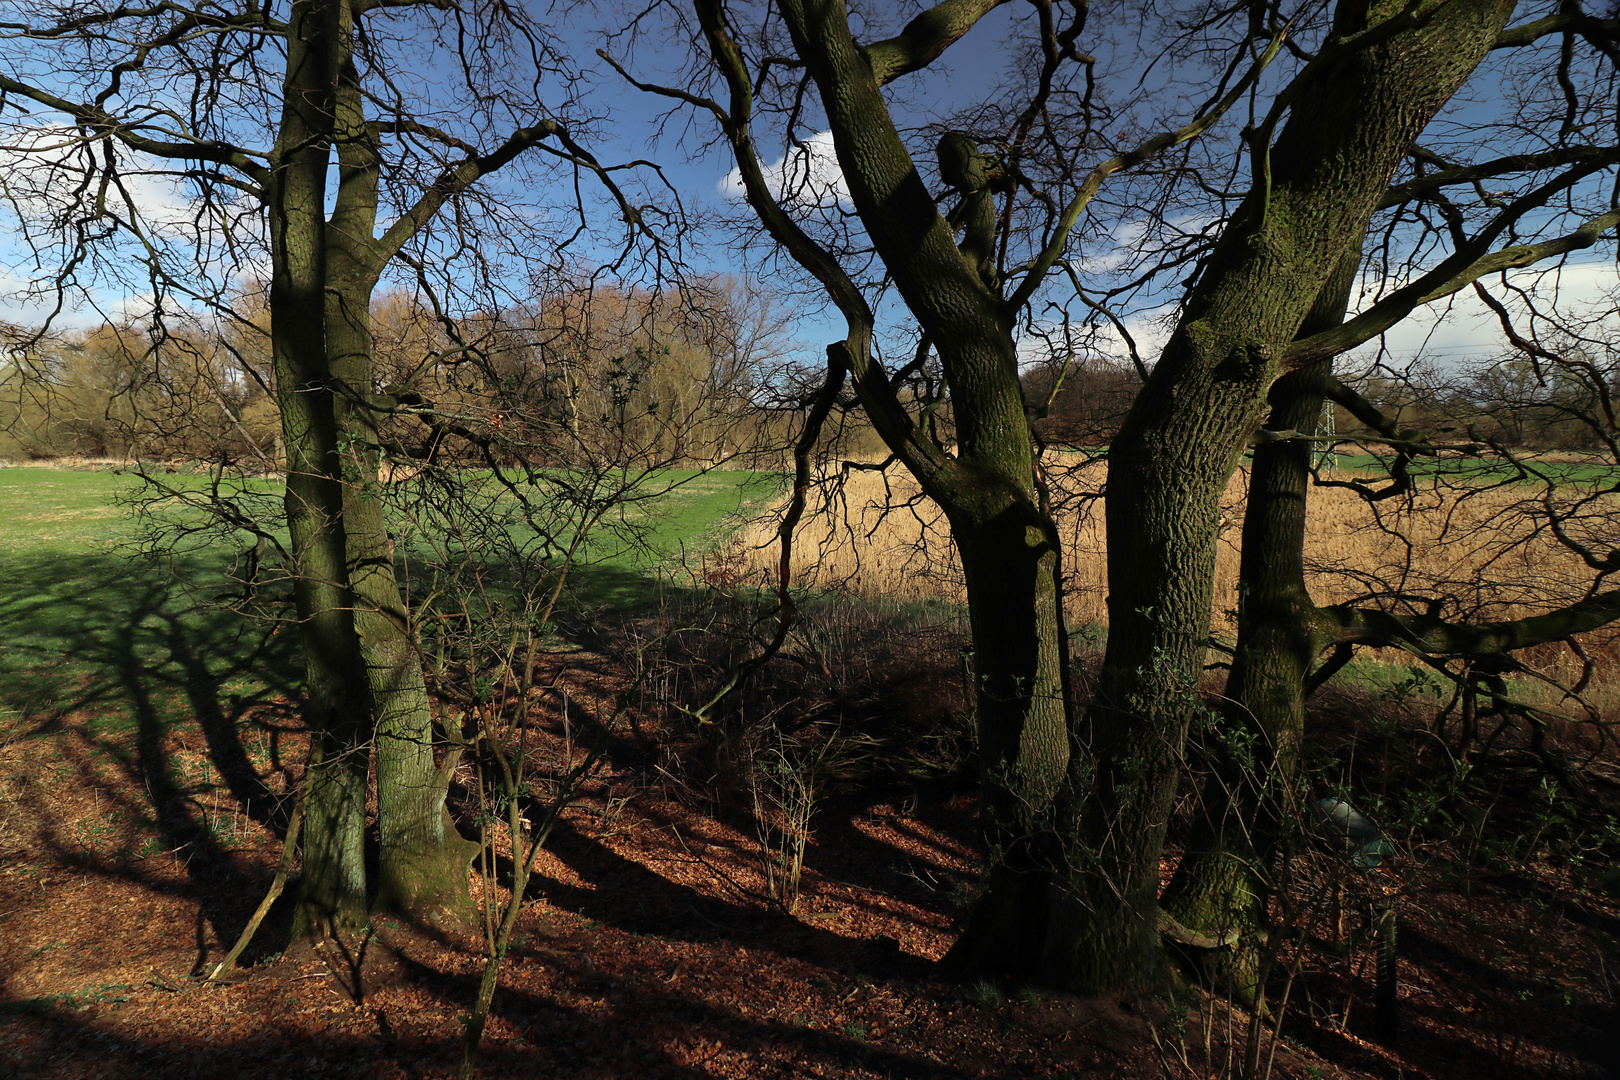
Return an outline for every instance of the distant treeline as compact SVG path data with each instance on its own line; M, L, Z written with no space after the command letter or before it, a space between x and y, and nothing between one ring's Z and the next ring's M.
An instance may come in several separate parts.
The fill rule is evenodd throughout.
M532 304L444 324L403 293L383 294L373 310L377 405L394 457L479 458L486 454L541 463L592 461L712 463L744 458L759 467L779 467L819 373L800 366L788 313L756 283L716 277L677 296L581 289ZM228 317L171 319L44 334L11 328L12 345L0 365L0 458L91 457L243 462L272 470L282 465L280 424L263 305L247 294ZM1384 369L1349 380L1354 389L1409 431L1434 439L1471 439L1536 450L1584 450L1599 446L1620 389L1614 358L1583 356L1545 365L1521 358L1400 372ZM1112 440L1139 389L1140 377L1129 363L1096 357L1032 365L1022 381L1037 432L1052 446L1098 447ZM881 444L852 400L834 424L833 453L857 457L881 454ZM1348 409L1333 405L1333 431L1351 438L1366 432ZM939 433L950 438L949 401L935 411Z
M788 334L789 314L756 284L718 277L666 296L588 288L492 314L440 322L405 294L383 294L371 313L378 385L365 388L392 457L478 460L484 456L539 465L610 461L632 464L730 461L742 457L782 458L814 374L799 373ZM86 457L233 461L275 470L282 466L281 429L263 305L245 296L238 310L222 317L104 325L91 330L38 334L12 330L13 346L0 365L0 458Z
M1435 441L1475 440L1531 450L1589 450L1604 446L1604 432L1613 430L1615 401L1620 398L1620 361L1606 349L1601 357L1589 348L1541 364L1523 357L1475 362L1444 371L1432 366L1416 366L1406 371L1381 370L1346 379L1349 386L1406 430ZM1026 398L1037 419L1035 427L1048 442L1056 446L1095 447L1110 443L1140 389L1140 378L1130 365L1103 358L1088 358L1066 364L1045 363L1026 370L1023 377ZM1351 438L1371 434L1346 407L1332 405L1333 433Z

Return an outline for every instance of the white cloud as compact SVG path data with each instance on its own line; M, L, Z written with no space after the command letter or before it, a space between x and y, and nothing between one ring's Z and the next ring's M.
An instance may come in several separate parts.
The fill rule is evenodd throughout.
M1385 362L1400 367L1419 359L1446 368L1491 361L1512 351L1495 314L1469 289L1417 311L1385 333L1382 342ZM1512 284L1533 297L1538 309L1577 325L1613 318L1612 312L1620 303L1620 271L1613 262L1569 263L1555 276L1547 272L1538 277L1533 268L1509 275ZM1028 366L1067 352L1083 357L1104 357L1120 362L1128 361L1129 350L1123 337L1113 325L1100 319L1095 327L1072 324L1067 341L1060 323L1043 322L1035 334L1026 334L1019 342L1020 365ZM1174 328L1167 316L1174 311L1173 303L1130 313L1123 321L1142 360L1150 366L1155 362ZM1348 372L1367 367L1378 355L1380 342L1376 339L1342 357L1339 370ZM1505 290L1492 288L1514 317L1516 328L1524 334L1530 327L1524 302ZM1353 312L1372 305L1373 296L1359 297ZM1129 238L1128 225L1115 234Z
M1382 344L1389 359L1398 365L1421 358L1445 366L1488 360L1510 350L1497 316L1468 288L1451 297L1419 310L1385 333ZM1620 299L1620 276L1614 263L1587 262L1567 264L1559 273L1538 275L1535 268L1514 272L1509 278L1513 285L1528 292L1541 311L1554 311L1567 320L1583 322L1602 317ZM1520 333L1530 328L1524 302L1514 295L1496 287L1495 279L1485 282L1513 316ZM1380 344L1375 340L1347 355L1347 367L1372 361Z
M1080 358L1102 358L1121 364L1131 363L1131 349L1125 338L1111 322L1099 318L1093 327L1073 322L1066 331L1060 323L1040 323L1034 332L1020 337L1018 348L1020 366L1029 366L1068 354ZM1138 357L1149 367L1155 362L1174 328L1165 316L1175 305L1167 304L1157 308L1138 311L1123 320L1124 327L1135 347Z
M831 131L822 131L790 148L780 161L762 168L767 185L782 204L799 209L850 203L850 196L837 159ZM744 193L740 170L734 168L718 183L721 194L728 199L742 200Z
M69 216L84 216L103 195L98 171L105 166L104 147L100 142L86 143L78 129L59 125L13 125L0 134L0 190L20 220L40 225ZM108 186L103 193L109 210L122 217L140 221L145 227L167 234L194 227L198 206L181 179L171 175L164 163L122 149L118 154L120 187Z
M59 269L51 263L71 251L74 223L88 222L94 231L111 228L111 221L94 222L100 199L107 215L124 223L117 232L99 241L104 259L81 263L76 272L76 284L90 302L58 319L59 326L100 319L100 311L133 315L151 303L140 295L149 278L141 263L155 251L172 280L183 289L194 286L205 291L231 277L254 273L263 248L261 217L247 195L226 189L210 206L170 163L118 148L118 184L103 186L106 148L102 142L85 142L81 131L68 126L15 124L0 129L0 297L4 297L3 318L28 325L42 320L56 302L52 289ZM139 230L144 242L129 234L130 225Z

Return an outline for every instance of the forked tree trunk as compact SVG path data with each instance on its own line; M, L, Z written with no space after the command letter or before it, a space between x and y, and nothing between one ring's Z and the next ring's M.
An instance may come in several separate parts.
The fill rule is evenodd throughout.
M1305 679L1320 650L1319 621L1304 578L1304 541L1312 443L1297 440L1264 443L1255 450L1243 525L1239 580L1238 637L1218 723L1205 735L1211 770L1187 850L1160 903L1184 927L1224 940L1235 932L1243 943L1210 959L1211 967L1244 1001L1252 998L1258 973L1258 953L1250 937L1264 922L1275 844L1286 822L1298 817L1299 750L1303 737ZM1313 435L1318 430L1329 365L1285 375L1270 390L1267 429ZM1324 300L1306 321L1302 336L1340 323L1360 251L1324 292Z
M963 246L938 212L883 102L878 71L913 62L978 18L971 6L936 8L914 42L910 30L882 49L858 47L840 0L784 0L779 6L795 49L818 88L851 200L906 305L940 353L959 435L955 464L918 439L879 371L864 368L859 339L870 333L871 315L852 280L780 210L759 168L744 126L728 129L753 204L778 240L826 285L848 320L857 387L876 428L950 518L968 574L977 657L989 840L998 863L968 931L948 958L959 970L1029 972L1060 986L1098 990L1148 981L1156 968L1158 870L1168 808L1180 775L1183 740L1195 708L1211 608L1219 497L1263 411L1266 391L1279 373L1274 352L1292 338L1332 270L1365 227L1401 155L1482 57L1512 9L1501 0L1457 0L1407 9L1406 0L1345 0L1330 43L1295 87L1287 126L1275 146L1258 150L1256 184L1206 263L1183 318L1110 451L1108 511L1110 636L1098 698L1075 738L1055 734L1066 712L1034 697L1062 684L1061 605L1044 608L1038 537L1050 536L1036 492L1011 336L1015 319L995 280L989 180L970 139L941 140L941 173L962 195ZM754 88L717 0L696 0L706 37L731 86L733 118L746 125ZM1406 20L1395 33L1334 53L1335 44L1395 16ZM1049 791L1045 769L1066 759L1065 784Z
M331 252L327 298L328 346L332 371L341 388L338 405L347 447L344 509L351 584L358 601L353 613L373 702L378 791L379 873L373 907L439 930L464 929L476 920L467 873L479 845L460 836L445 806L449 776L435 760L434 727L416 638L395 577L395 548L387 528L379 482L378 415L372 406L373 352L369 306L376 278L344 253ZM355 226L335 213L333 225Z
M382 270L393 254L453 196L560 129L550 119L515 131L494 152L468 157L442 174L379 238L375 236L379 195L378 130L367 121L353 53L356 11L350 0L296 0L288 37L288 73L271 190L275 276L271 309L284 415L302 426L287 426L290 508L318 523L304 530L318 541L319 577L301 570L300 587L310 592L299 613L323 635L305 639L312 710L327 731L322 770L342 777L311 791L306 828L306 878L311 858L343 858L343 871L309 878L343 880L342 923L364 921L364 883L360 855L369 736L377 734L381 860L378 906L444 929L473 921L466 874L476 845L459 837L444 807L448 776L435 762L432 721L416 644L394 574L394 553L379 498L369 302ZM335 148L338 184L330 220L324 219L327 171ZM309 515L313 496L291 497L308 485L318 489L319 515ZM342 708L325 706L325 696L346 694ZM294 526L295 553L310 544ZM299 924L317 928L314 915Z
M1405 150L1483 57L1513 8L1500 0L1456 0L1429 10L1427 19L1309 70L1292 103L1288 122L1261 167L1268 169L1225 230L1189 300L1186 312L1114 442L1109 459L1108 516L1110 634L1099 687L1070 770L1075 812L1062 889L1047 939L1045 980L1082 991L1150 982L1158 970L1157 902L1159 867L1169 807L1179 778L1186 732L1200 706L1198 692L1212 604L1219 498L1262 414L1267 391L1278 374L1275 355L1293 338L1335 267L1353 251ZM1396 16L1404 4L1342 4L1334 27L1339 40Z
M955 144L967 156L954 179L970 226L960 247L953 226L941 216L887 110L873 66L851 36L846 6L838 2L788 0L780 7L794 43L819 89L851 198L903 298L939 356L949 390L958 452L951 459L907 416L886 376L857 346L850 355L856 389L881 436L947 516L965 569L973 640L980 753L983 828L996 879L1006 885L987 896L947 962L964 973L1034 967L1039 944L1021 904L1007 904L1004 896L1043 890L1049 876L1038 852L1050 837L1050 806L1063 785L1071 742L1057 531L1040 492L1013 336L1016 321L991 268L994 215L987 166L968 139ZM796 228L777 220L772 231L833 290L857 340L870 330L870 315L854 288ZM699 4L711 42L722 59L736 46L726 38L716 4ZM755 174L750 198L771 220L773 197ZM734 94L745 94L745 82L733 71Z
M351 610L338 436L326 356L324 308L324 205L336 59L334 28L343 21L342 0L299 0L293 7L289 24L287 71L277 159L267 198L272 250L271 336L287 461L285 506L293 560L292 573L306 677L306 716L315 744L308 777L301 881L294 920L293 940L348 935L367 922L364 840L370 701Z

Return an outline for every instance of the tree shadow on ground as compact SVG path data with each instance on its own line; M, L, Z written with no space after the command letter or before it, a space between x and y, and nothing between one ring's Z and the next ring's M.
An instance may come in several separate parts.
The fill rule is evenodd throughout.
M724 899L662 876L642 863L620 855L561 820L547 843L547 850L580 878L580 885L570 885L536 871L526 895L544 899L552 906L631 933L694 943L727 943L803 961L846 975L919 980L937 975L932 961L898 951L892 944L871 942L816 926L766 906L763 898L739 894L717 870L709 870L717 887L734 891L733 899ZM692 866L704 866L702 858L690 856Z
M124 823L123 833L153 833L144 846L184 858L183 882L143 873L141 856L152 852L91 842L38 805L34 817L46 856L84 871L199 902L200 916L221 940L230 940L245 924L268 881L231 855L224 823L238 836L242 817L284 832L290 801L265 783L266 777L298 764L296 707L297 627L278 635L275 624L248 622L226 607L196 603L219 580L217 568L193 563L153 568L108 555L35 555L0 559L0 577L19 584L0 601L0 706L19 713L22 738L54 738L64 753L56 779L91 795L101 821ZM182 746L199 752L206 763L200 774L177 764L175 750ZM199 941L199 966L207 948ZM200 748L187 743L201 734ZM35 790L36 803L49 793Z
M557 971L557 991L547 996L503 987L496 1000L497 1015L513 1030L511 1038L486 1041L479 1054L479 1074L486 1077L637 1077L693 1080L714 1075L710 1068L677 1062L664 1046L702 1044L750 1056L769 1050L788 1059L793 1076L831 1068L835 1075L869 1075L946 1080L1014 1075L973 1065L954 1065L856 1037L745 1014L662 986L659 978L616 978L597 973L587 964L561 964ZM249 1080L274 1077L443 1076L452 1072L460 1052L448 1023L441 1038L397 1034L385 1007L356 1015L343 1032L318 1035L284 1023L244 1023L247 1000L231 1001L240 988L190 989L182 993L217 995L215 1030L185 1034L166 1032L145 1038L111 1032L99 1023L98 1007L47 1001L0 1002L0 1066L19 1078L95 1075L110 1080L181 1075ZM450 974L413 964L412 981L434 999L449 1017L476 994L477 974ZM268 973L256 992L310 992L293 977ZM571 1006L558 999L564 995L584 999L588 1005Z

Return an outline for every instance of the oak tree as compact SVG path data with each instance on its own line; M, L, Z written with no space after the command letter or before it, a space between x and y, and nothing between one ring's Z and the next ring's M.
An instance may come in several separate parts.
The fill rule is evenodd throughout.
M1177 118L1173 96L1129 99L1112 113L1084 39L1108 40L1089 5L1034 1L1023 23L1021 95L975 104L971 132L944 122L926 128L935 162L925 163L885 88L932 65L1001 4L950 0L924 10L896 33L859 37L878 22L833 0L783 2L766 15L711 0L690 7L708 81L693 89L642 85L710 116L732 151L749 206L774 241L827 291L848 330L828 351L829 370L849 373L874 428L948 518L965 572L973 638L987 841L995 858L988 889L947 961L964 972L1002 971L1080 990L1140 983L1157 977L1159 863L1209 636L1220 495L1267 416L1267 394L1293 371L1303 379L1327 360L1487 274L1591 246L1620 219L1584 182L1613 164L1612 148L1561 147L1549 158L1514 163L1429 161L1419 140L1492 50L1598 25L1574 10L1510 27L1515 5L1497 0L1235 6L1168 23L1166 57L1217 56L1203 106ZM1140 165L1169 159L1182 168L1159 168L1160 209L1204 195L1214 223L1143 274L1163 289L1169 272L1183 279L1172 331L1108 450L1109 637L1098 689L1083 713L1067 687L1060 548L1019 382L1019 331L1040 324L1034 307L1067 286L1068 302L1106 311L1107 290L1086 283L1085 241L1097 235L1098 193ZM1547 169L1515 202L1491 204L1414 258L1410 272L1352 318L1341 319L1369 224L1400 190ZM851 218L827 228L773 183L758 142L768 132L803 148L811 124L828 128ZM891 370L874 349L881 289L891 284L921 335L914 359ZM1250 123L1217 146L1239 180L1215 179L1176 156L1242 101ZM955 429L948 443L929 422L940 402L909 410L895 386L937 354ZM1538 217L1534 210L1579 190L1564 214ZM1257 653L1269 663L1288 643L1264 642ZM861 274L869 252L882 272Z
M639 232L642 218L565 122L579 105L558 54L536 21L506 5L484 8L438 0L291 0L287 3L117 5L8 3L0 94L30 117L12 124L14 157L37 177L37 199L12 197L55 290L88 290L132 264L151 289L154 320L175 303L207 310L230 322L233 279L245 273L267 279L268 332L285 459L287 560L303 647L307 719L316 739L306 783L307 818L295 936L341 935L365 925L368 915L364 846L367 775L375 734L381 847L376 904L428 924L456 924L472 916L466 874L475 846L458 835L444 808L449 762L438 753L410 617L394 579L394 553L377 492L380 423L401 409L409 384L385 392L373 375L372 296L386 271L401 261L425 281L438 260L441 281L464 282L498 261L498 249L553 252L515 212L475 237L476 222L502 210L500 202L476 197L490 175L534 153L603 182L625 235ZM147 198L154 190L183 193L188 205L164 217Z

